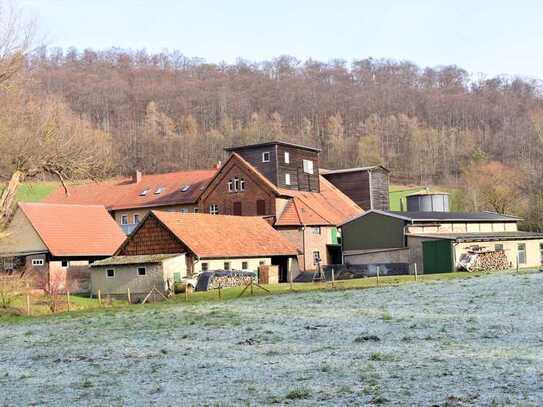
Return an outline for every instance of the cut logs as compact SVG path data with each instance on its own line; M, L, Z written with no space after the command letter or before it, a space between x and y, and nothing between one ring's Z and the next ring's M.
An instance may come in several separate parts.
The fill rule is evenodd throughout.
M508 258L503 250L496 250L476 246L468 248L467 253L462 254L459 260L459 269L471 272L492 271L498 271L510 268L510 264Z

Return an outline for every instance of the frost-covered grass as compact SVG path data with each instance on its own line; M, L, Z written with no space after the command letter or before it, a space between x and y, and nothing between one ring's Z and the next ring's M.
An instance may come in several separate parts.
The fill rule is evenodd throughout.
M471 279L388 286L369 290L313 291L292 295L264 296L233 301L195 304L172 304L146 308L131 308L121 311L66 315L60 318L29 319L17 324L0 324L0 405L31 405L138 405L156 403L164 405L256 405L270 404L321 405L495 405L543 405L543 317L541 302L543 295L543 273L523 274L500 273Z

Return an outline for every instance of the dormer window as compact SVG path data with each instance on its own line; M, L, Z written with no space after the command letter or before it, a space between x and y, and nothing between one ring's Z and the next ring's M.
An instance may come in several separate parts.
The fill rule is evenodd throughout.
M189 191L190 187L190 185L184 185L183 187L182 185L181 192L185 192Z
M144 189L139 195L142 196L146 196L150 190L151 189L146 188L148 189Z
M156 195L160 194L165 191L165 187L160 187L156 189L155 194L158 194Z
M262 155L262 162L270 162L270 156L271 156L270 152L263 152Z

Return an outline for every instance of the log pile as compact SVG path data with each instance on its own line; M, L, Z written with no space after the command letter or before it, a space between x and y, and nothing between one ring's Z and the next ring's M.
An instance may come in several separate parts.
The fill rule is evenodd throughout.
M244 286L250 283L254 278L250 276L233 274L231 275L219 276L215 276L212 281L211 285L208 289L216 289L220 287L223 288L233 287L240 286Z
M485 248L474 247L469 249L467 253L463 254L460 259L459 268L471 272L484 272L505 270L511 267L504 250L496 250Z

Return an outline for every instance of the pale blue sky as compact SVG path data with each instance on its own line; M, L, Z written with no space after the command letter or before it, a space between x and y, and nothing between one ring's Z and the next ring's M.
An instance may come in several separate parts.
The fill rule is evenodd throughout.
M475 75L482 73L490 75L507 74L543 78L543 1L531 0L326 0L273 0L269 1L247 0L192 0L17 0L35 15L51 46L103 49L114 46L155 51L178 49L187 56L201 57L210 62L234 62L237 57L259 61L288 53L302 60L310 57L325 61L335 58L350 60L369 57L409 60L423 66L457 64Z

